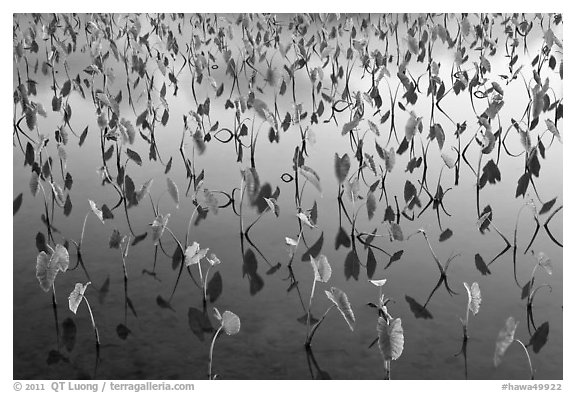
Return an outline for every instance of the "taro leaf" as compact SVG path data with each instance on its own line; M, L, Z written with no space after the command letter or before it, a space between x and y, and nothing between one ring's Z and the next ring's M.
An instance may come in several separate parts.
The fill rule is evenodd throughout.
M477 222L477 226L482 234L488 229L492 220L492 209L490 205L487 205L483 210L481 215Z
M116 332L119 338L123 340L126 340L131 331L127 326L123 324L119 324L116 328Z
M510 345L514 340L514 335L518 324L513 317L509 317L506 321L506 325L499 333L496 343L496 347L494 357L494 364L496 368L502 362L502 358Z
M551 200L543 204L541 209L539 212L540 215L547 213L553 207L555 203L557 198L556 197Z
M387 281L387 279L381 279L379 280L369 280L369 282L378 287L382 287Z
M431 127L429 136L431 140L432 140L436 139L440 150L442 150L444 145L445 139L445 133L441 125L437 123Z
M313 206L311 210L309 210L309 215L311 223L315 225L317 224L318 214L318 209L316 201L315 200Z
M121 236L120 232L116 229L114 229L112 234L109 240L109 248L112 248L119 249L121 243L124 239L125 238Z
M168 191L170 195L176 204L177 208L179 204L179 195L178 188L176 184L171 178L167 177L167 185Z
M193 242L192 246L188 246L184 254L185 256L185 265L190 266L199 263L206 255L209 249L208 248L204 249L200 249L199 243Z
M417 157L419 158L413 157L408 163L405 171L408 172L413 173L413 172L415 169L420 167L422 163L422 157Z
M339 153L335 153L335 171L339 184L342 184L346 178L349 172L351 164L348 154L344 154L341 159L338 154Z
M167 164L166 165L164 173L167 174L170 172L172 164L172 158L171 156Z
M243 171L244 180L246 184L246 191L248 195L251 204L255 204L258 198L260 189L260 184L259 177L257 173L255 168L248 168Z
M110 277L108 276L101 288L99 290L98 299L100 304L104 304L103 303L109 291L110 283Z
M160 215L160 214L156 217L151 225L152 226L153 244L157 246L159 241L162 236L167 224L170 215L169 213L164 216Z
M55 248L54 252L51 257L50 263L54 266L60 271L64 272L68 269L69 265L69 256L68 251L63 245L57 244Z
M468 296L468 308L475 316L479 312L479 308L482 300L481 297L481 292L479 286L477 282L475 282L470 286L464 281L464 286L466 289Z
M385 361L396 360L401 356L404 346L404 336L400 318L392 319L389 325L383 317L379 317L377 325L378 337L378 342L381 353Z
M446 240L447 240L452 237L453 233L448 227L447 229L442 232L439 238L439 241L442 242Z
M36 269L36 276L39 282L41 288L46 292L48 292L54 283L58 270L55 266L52 266L50 262L50 257L46 254L47 253L43 251L38 254L37 258Z
M143 200L143 199L148 193L151 186L153 182L153 179L150 179L144 183L139 191L134 194L134 196L137 202L136 204Z
M241 323L240 322L240 318L235 314L229 311L225 311L222 314L222 318L221 323L225 333L231 336L237 334L240 330Z
M139 154L136 152L128 148L126 152L129 158L137 164L137 165L142 166L142 160Z
M204 189L204 196L206 205L208 206L212 214L217 215L217 214L219 210L219 204L218 200L214 194L214 193L208 190L209 189Z
M433 319L432 315L425 307L418 303L415 299L411 297L406 295L405 298L409 305L410 309L416 318L429 319Z
M448 153L443 153L442 152L441 157L448 168L452 169L455 165L455 159L447 154Z
M548 275L552 275L552 267L551 260L547 255L542 252L539 252L537 258L538 260L538 264L543 268L544 268Z
M75 286L74 290L70 293L68 300L69 300L69 308L75 315L76 313L78 308L84 296L84 293L90 282L86 283L88 284L76 283Z
M348 249L351 245L351 240L349 236L342 226L340 226L338 232L335 243L335 249L338 250L340 246L342 246Z
M377 207L376 203L376 199L373 192L369 192L367 196L366 206L367 208L367 213L370 221L373 217Z
M216 301L222 293L223 288L222 277L220 272L216 272L209 281L207 285L206 293L209 298L209 301L212 303Z
M156 299L156 302L159 307L165 309L169 309L175 312L175 311L168 301L167 301L159 295L158 295Z
M549 333L549 322L545 322L539 326L531 337L528 346L532 345L532 349L533 349L535 353L538 353L547 342Z
M277 217L279 217L280 209L279 205L277 204L277 200L274 198L264 198L270 209L276 216ZM216 210L217 212L217 207Z
M135 236L131 244L133 246L135 246L136 245L147 237L148 232L145 232L137 236Z
M35 243L38 250L40 252L44 251L46 253L50 253L50 250L47 245L45 236L42 232L38 232L35 238Z
M58 206L63 207L65 203L65 201L63 191L61 187L56 183L51 183L52 188L54 195L54 199Z
M172 266L173 270L176 270L180 265L184 259L184 255L180 247L181 246L177 246L173 254L172 259Z
M89 203L91 208L94 213L99 219L104 225L104 220L102 211L99 209L97 207L94 201L90 200L89 199Z
M483 168L483 173L480 179L480 188L483 188L487 182L493 184L501 180L501 175L498 167L492 159L486 163L486 164Z
M64 345L68 352L72 351L75 345L76 341L76 336L77 330L75 322L70 318L66 318L62 324L62 337Z
M85 141L85 140L87 136L88 131L88 127L87 125L80 136L79 141L79 146L82 146Z
M421 118L417 117L418 116L414 113L416 112L411 111L410 116L406 124L405 129L405 136L407 141L410 142L416 133L416 130L422 128L422 123Z
M368 278L372 278L375 272L377 266L377 262L374 254L371 248L370 250L369 248L368 252L366 265Z
M302 176L315 186L314 187L322 194L322 188L320 183L320 179L317 173L311 168L305 165L302 165L299 169Z
M14 199L13 204L13 215L15 215L19 210L22 204L23 196L23 194L21 193Z
M315 228L316 226L311 223L310 220L307 215L302 212L298 212L300 213L297 213L297 217L306 225L311 228Z
M525 172L518 180L516 192L516 198L521 195L524 197L528 187L530 179L530 174L529 172Z
M381 159L385 160L385 165L387 172L391 172L395 164L396 159L395 156L395 152L393 148L391 148L388 151L384 149L376 142L375 143L376 150Z
M111 211L106 204L103 204L102 207L102 212L103 218L104 220L109 219L113 219L114 217L113 213Z
M315 281L324 282L322 283L327 283L331 277L332 271L331 267L325 255L320 255L317 260L311 256L310 258L310 262L313 268L314 272Z
M316 258L320 253L322 249L323 243L323 231L320 236L316 242L302 255L302 261L305 261L310 259L310 257Z
M330 291L325 291L326 295L337 307L340 312L346 321L351 331L355 330L354 329L355 317L350 305L347 295L342 291L338 288L332 287Z
M391 256L387 265L385 268L386 269L393 263L401 259L402 256L404 251L402 250L396 252Z
M547 129L556 137L557 137L560 142L562 142L562 139L560 134L556 126L552 120L547 119L545 120L547 127Z
M475 257L475 263L476 267L481 273L483 275L491 274L491 273L488 267L484 261L480 254L476 254Z
M386 211L385 209L384 221L393 222L395 219L395 214L393 209L391 206L387 206Z
M398 241L403 241L404 239L402 230L399 224L395 223L396 222L391 222L390 225L391 232L394 239Z
M359 277L360 267L360 263L359 259L355 250L351 250L346 256L344 270L345 268L345 275L346 281L352 277L357 281Z
M407 179L404 188L404 199L409 209L411 209L416 205L420 207L422 205L421 204L418 198L417 193L416 187L408 180Z
M197 336L201 340L199 341L204 341L204 333L210 333L213 329L209 319L207 315L199 310L195 308L190 308L188 312L188 322L193 334Z

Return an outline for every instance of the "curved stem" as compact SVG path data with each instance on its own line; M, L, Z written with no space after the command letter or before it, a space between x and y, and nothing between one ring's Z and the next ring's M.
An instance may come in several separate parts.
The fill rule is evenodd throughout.
M516 339L514 341L520 344L524 350L526 354L528 361L530 369L531 375L531 379L534 380L534 371L532 365L531 359L529 355L529 353L526 347L520 340Z
M309 336L307 338L305 345L307 348L311 346L311 342L314 335L316 331L321 324L324 320L331 309L335 307L335 305L331 305L326 311L320 320L313 327L311 331Z
M216 332L213 338L210 349L209 356L209 378L211 381L212 377L212 369L213 351L216 339L218 336L222 328L222 326L220 326L220 327Z

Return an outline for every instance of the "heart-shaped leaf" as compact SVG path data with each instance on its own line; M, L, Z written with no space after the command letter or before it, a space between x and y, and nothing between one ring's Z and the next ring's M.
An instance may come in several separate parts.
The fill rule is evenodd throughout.
M332 287L330 291L325 291L326 295L337 307L349 326L350 330L354 330L355 317L350 305L347 295L342 291L338 288Z
M190 266L199 263L206 255L209 249L208 248L204 249L200 249L198 242L193 242L192 246L188 246L185 252L185 265Z
M228 335L233 335L237 334L240 330L241 323L240 322L240 318L235 314L229 311L223 311L222 316L221 323L224 330Z
M331 277L332 271L331 267L325 255L319 255L317 259L311 256L310 257L310 262L313 268L314 272L314 279L317 281L327 283Z
M477 282L475 282L470 286L464 281L464 285L467 291L468 297L468 308L475 316L479 312L479 308L482 300L481 297L481 292L479 286Z
M497 339L495 352L494 357L494 364L496 368L500 364L505 353L508 348L512 343L514 341L514 337L518 322L515 321L513 317L509 317L506 321L505 327L500 331Z
M382 355L385 361L396 360L401 356L404 346L404 339L403 330L400 318L391 319L389 325L383 317L379 317L377 325L379 347Z
M68 300L69 300L69 308L75 315L76 313L78 308L83 298L84 293L90 282L89 282L85 284L80 283L76 283L75 286L74 290L70 293Z
M340 158L337 152L335 155L335 172L339 183L342 184L346 178L350 169L351 165L349 155L345 154Z

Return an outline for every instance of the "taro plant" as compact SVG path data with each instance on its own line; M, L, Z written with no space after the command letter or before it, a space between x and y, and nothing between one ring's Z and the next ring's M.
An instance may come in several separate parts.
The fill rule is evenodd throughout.
M209 357L209 369L208 376L210 380L216 379L219 376L216 374L212 374L213 353L216 340L223 330L227 335L231 336L235 335L239 333L241 324L240 319L237 315L229 311L224 311L221 315L217 308L214 308L214 316L220 323L220 327L216 331L213 337L210 348Z
M93 329L95 337L97 357L99 356L100 342L99 334L94 318L93 314L92 309L88 300L84 294L88 286L92 283L90 282L85 283L87 284L77 283L76 282L74 290L70 294L68 299L69 301L69 309L76 315L78 308L82 302L84 299L90 316Z
M377 330L378 336L376 340L370 345L370 347L377 342L384 361L385 379L391 380L391 361L396 360L401 356L404 346L404 338L402 324L400 318L394 318L388 313L387 305L391 300L385 297L382 289L387 280L381 279L368 281L379 288L378 305L369 302L370 306L377 308L378 312Z
M311 346L311 342L315 333L325 319L329 312L335 307L338 309L348 325L351 331L354 331L355 317L347 296L343 291L335 287L331 287L330 291L325 291L327 297L333 304L328 308L319 321L314 324L308 334L305 343L305 347L308 348Z
M46 246L50 254L49 256L44 250L38 254L36 262L36 276L39 282L40 288L46 292L52 290L52 303L56 329L57 341L59 347L59 330L57 306L55 287L55 280L58 272L67 272L69 265L69 255L67 250L63 245L57 244L53 250L47 243Z
M468 300L466 310L466 314L465 319L460 319L462 324L463 332L461 351L454 356L458 356L462 354L464 358L465 368L465 375L466 379L468 378L467 355L467 343L469 338L468 334L468 330L469 318L470 310L475 316L479 311L480 305L482 300L481 297L481 292L479 286L477 282L475 282L470 285L465 282L463 284L467 292Z
M195 241L191 246L188 246L184 254L184 262L187 267L194 265L197 265L200 279L200 285L203 295L203 307L206 308L207 296L207 289L209 285L208 280L211 268L221 263L218 257L212 252L210 256L206 256L209 250L208 248L204 249L200 249L200 245ZM205 276L203 273L201 263L203 259L207 260L209 264Z
M501 364L504 355L508 348L513 342L517 342L523 349L525 353L528 360L532 381L534 378L534 371L529 353L526 346L523 342L518 339L515 339L515 334L518 323L511 315L506 321L505 327L500 331L497 339L494 357L494 366L497 367Z
M316 282L327 283L331 277L332 271L331 267L325 255L320 255L317 260L312 256L310 256L310 263L313 269L314 273L314 278L311 291L307 313L306 321L307 331L305 346L310 348L311 336L311 309L315 290Z

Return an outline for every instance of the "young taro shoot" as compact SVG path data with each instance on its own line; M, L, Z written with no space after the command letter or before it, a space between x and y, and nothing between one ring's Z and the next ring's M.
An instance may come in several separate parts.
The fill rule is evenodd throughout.
M224 311L221 315L217 308L214 308L214 315L216 319L220 322L220 326L215 333L210 347L209 360L209 373L208 375L210 380L216 379L217 375L213 375L212 372L213 352L215 343L217 338L220 334L223 329L228 336L236 335L240 330L241 323L239 317L233 313L229 311Z
M84 295L86 289L91 282L87 282L86 284L79 283L75 284L75 288L70 294L68 299L69 301L69 309L76 315L78 308L84 299L87 306L89 312L94 333L95 337L96 344L97 358L99 355L100 341L97 326L96 326L92 310L87 298Z
M481 292L479 286L477 282L475 282L470 285L465 282L463 284L467 292L468 298L467 306L466 311L466 315L465 319L461 319L463 331L462 344L460 352L454 356L459 356L461 353L464 357L465 367L465 372L466 380L468 377L467 358L467 354L468 330L469 316L470 310L475 316L479 311L480 305L482 300L481 297Z
M384 361L385 379L391 380L391 361L396 360L401 356L404 346L404 338L402 324L400 318L393 318L389 313L387 309L387 304L390 299L384 297L382 289L387 280L383 279L380 280L368 280L374 285L378 287L379 289L378 312L377 330L378 336L377 340L380 351Z

